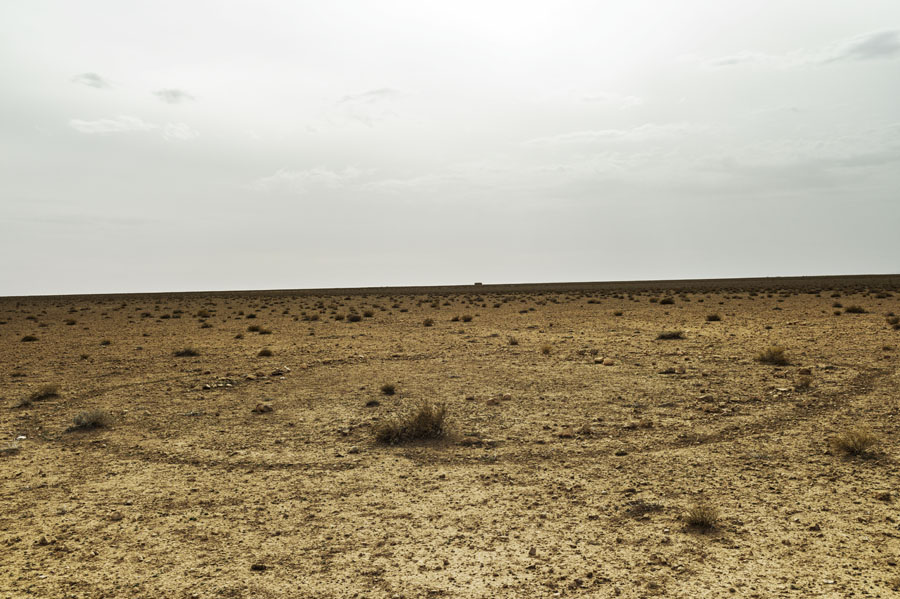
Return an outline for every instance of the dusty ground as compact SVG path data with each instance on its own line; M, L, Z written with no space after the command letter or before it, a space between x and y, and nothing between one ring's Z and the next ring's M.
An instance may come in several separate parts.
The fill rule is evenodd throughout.
M900 276L870 279L818 279L588 288L479 288L310 295L286 292L0 299L0 496L0 597L760 597L900 597L900 393L900 333L888 323L889 313L900 313ZM424 399L446 402L453 434L448 440L386 447L373 441L374 425L408 403ZM830 448L829 438L856 426L868 426L879 441L867 455L852 458ZM686 526L684 513L696 503L717 507L720 523L708 532ZM76 414L98 408L113 416L110 428L68 431ZM753 357L774 343L785 346L790 366L761 365ZM44 384L58 384L60 395L19 405ZM685 339L657 340L662 330L682 329ZM175 357L173 352L191 346L199 356ZM394 397L379 391L384 382L397 385ZM266 414L251 411L259 402L274 408ZM355 310L361 321L334 320ZM810 369L811 387L803 389L804 369ZM843 313L855 303L868 313Z

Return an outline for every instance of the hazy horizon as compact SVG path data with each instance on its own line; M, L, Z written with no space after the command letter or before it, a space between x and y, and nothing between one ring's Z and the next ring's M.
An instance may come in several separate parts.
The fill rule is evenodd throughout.
M427 3L397 0L378 3L241 2L133 4L94 0L76 4L42 1L1 6L0 64L7 76L0 104L0 296L183 291L644 280L899 273L900 264L900 5L892 1L702 2Z

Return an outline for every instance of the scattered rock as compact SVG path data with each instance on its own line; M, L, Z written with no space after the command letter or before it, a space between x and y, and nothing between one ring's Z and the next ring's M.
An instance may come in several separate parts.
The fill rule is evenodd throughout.
M259 572L267 570L267 565L263 564L256 563L256 564L251 565L250 569L252 570L250 571L259 571Z
M613 366L615 363L613 359L608 357L607 357L602 360L602 364L605 366Z
M375 407L380 406L380 402L377 400L374 399L370 400L365 403L365 407Z
M258 403L252 410L252 412L260 414L265 413L272 412L273 408L270 405L262 403Z
M529 550L528 555L530 557L535 557L536 555L536 549L535 547L531 547Z
M811 369L809 368L802 368L798 370L798 374L803 375L811 375Z
M357 446L353 446L346 452L349 454L359 454L361 449Z
M627 456L628 454L628 452L624 450L618 450L613 454L618 457Z
M109 520L113 522L117 522L123 520L123 516L121 512L116 511L111 514L110 513Z
M658 374L667 375L676 374L676 370L673 368L669 367L658 371Z

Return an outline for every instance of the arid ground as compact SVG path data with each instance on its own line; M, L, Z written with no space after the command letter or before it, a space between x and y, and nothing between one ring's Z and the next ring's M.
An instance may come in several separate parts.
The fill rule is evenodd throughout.
M900 593L900 329L900 276L642 283L0 298L0 597L290 598L295 597L899 597ZM377 426L423 401L447 406L445 438L384 445L375 439ZM781 345L785 364L759 362L758 356ZM709 527L691 516L699 507Z

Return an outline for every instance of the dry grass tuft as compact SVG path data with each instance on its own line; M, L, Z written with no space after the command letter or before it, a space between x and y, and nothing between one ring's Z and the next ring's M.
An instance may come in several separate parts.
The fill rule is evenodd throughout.
M73 420L73 425L69 430L82 430L100 428L105 428L111 426L112 422L112 415L104 410L94 409L78 413Z
M843 312L850 314L863 314L867 311L862 307L858 305L852 305L845 308Z
M700 530L707 531L711 530L717 527L720 518L718 509L711 505L703 503L698 503L689 508L685 513L684 520L688 527Z
M780 346L772 346L767 349L759 353L756 357L757 361L764 364L781 365L788 365L789 361L785 354L785 348Z
M258 357L271 357L274 355L271 349L265 348L263 348L265 349L260 350L258 354L257 353Z
M385 395L394 395L396 391L395 385L390 383L385 383L380 388L381 392Z
M186 347L180 350L176 350L174 353L174 356L179 357L195 357L200 355L199 350L191 347Z
M395 444L419 440L438 439L447 436L446 415L446 408L444 404L439 404L423 401L415 406L378 424L375 430L375 437L378 442L388 444Z
M543 344L540 349L541 353L544 355L550 355L552 351L552 346L549 344Z
M661 332L657 337L658 340L665 340L684 339L683 331L679 330L670 330Z
M862 427L858 427L842 432L831 439L831 446L836 451L847 455L860 456L866 454L877 443L878 439L869 429Z
M59 386L55 384L46 384L33 391L28 397L28 401L38 401L59 396Z
M721 316L717 313L711 313L713 314L708 314L706 317L706 321L709 322L716 322L721 321Z

